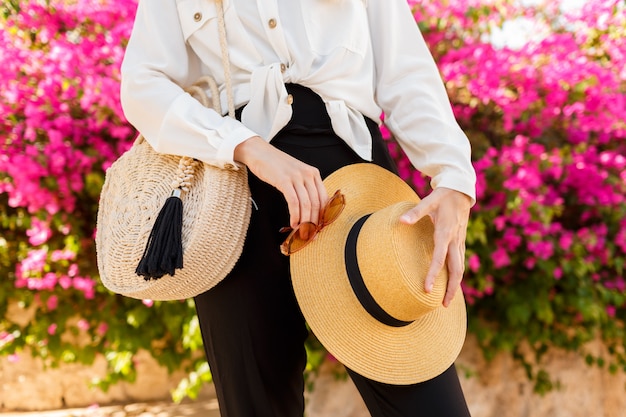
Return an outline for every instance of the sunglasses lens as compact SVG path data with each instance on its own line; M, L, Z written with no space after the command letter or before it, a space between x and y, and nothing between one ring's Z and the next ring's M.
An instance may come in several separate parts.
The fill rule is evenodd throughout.
M345 199L344 195L337 192L329 201L324 211L323 218L323 225L325 226L331 223L336 220L342 211L345 206Z
M280 249L283 254L288 256L298 251L306 246L315 236L321 229L336 220L345 206L345 196L338 190L329 200L323 212L319 227L315 224L310 222L302 223L294 230L289 227L283 227L280 231L281 233L291 231L286 240L281 244Z
M309 222L300 224L291 239L289 247L289 252L293 253L303 248L314 237L317 232L317 226L314 224Z

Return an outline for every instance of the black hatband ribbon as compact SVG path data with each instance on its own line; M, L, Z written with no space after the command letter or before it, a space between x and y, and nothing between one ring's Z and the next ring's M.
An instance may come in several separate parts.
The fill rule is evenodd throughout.
M345 261L348 278L354 293L361 304L370 315L380 322L389 326L396 327L405 327L413 322L400 320L395 318L386 312L376 301L365 285L358 263L357 254L357 243L359 234L366 220L372 214L367 214L358 220L352 227L348 235L345 247Z

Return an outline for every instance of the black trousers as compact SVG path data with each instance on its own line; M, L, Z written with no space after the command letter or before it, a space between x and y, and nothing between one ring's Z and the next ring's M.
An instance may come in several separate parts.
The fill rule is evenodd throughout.
M221 414L225 417L302 417L304 410L303 392L304 388L303 373L306 363L304 342L308 334L304 319L297 304L290 281L289 258L280 253L279 246L285 236L277 231L290 223L287 206L281 192L250 174L249 183L255 204L242 256L231 273L216 287L196 297L195 301L207 358L212 372ZM288 85L288 89L294 97L292 121L272 141L273 145L300 160L318 168L323 178L343 166L364 161L333 133L324 104L312 91L298 85ZM368 379L352 371L348 371L373 417L400 417L417 416L440 417L468 417L469 413L455 369L451 367L440 376L419 384L404 386L383 384ZM375 123L367 120L374 141L373 162L395 172L395 167Z

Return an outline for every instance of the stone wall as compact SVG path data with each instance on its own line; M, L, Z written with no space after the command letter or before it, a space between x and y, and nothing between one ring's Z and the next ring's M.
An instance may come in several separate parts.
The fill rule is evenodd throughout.
M473 339L469 338L458 362L459 366L477 370L476 377L464 378L462 383L473 416L480 417L626 417L626 373L611 375L607 370L588 366L582 357L576 354L555 350L547 353L545 360L547 371L560 382L560 387L543 396L534 394L532 384L527 381L523 369L508 355L499 355L489 364L483 360ZM605 349L600 341L586 346L587 350L594 355L602 355Z
M457 363L464 392L473 417L626 417L626 374L611 375L608 371L586 365L583 359L576 354L553 350L546 355L546 368L550 375L560 381L560 388L542 396L533 393L533 384L528 381L522 368L506 355L499 355L489 363L485 362L473 338L469 336ZM326 368L320 375L319 388L310 395L307 415L311 417L368 417L369 415L354 386L350 382L338 381L334 375L338 372L326 364ZM587 347L592 354L599 355L604 351L601 343L595 343ZM466 373L474 376L467 377Z
M457 363L462 377L462 383L473 417L622 417L626 415L626 374L611 375L606 371L586 365L583 359L574 354L555 351L547 354L548 371L560 380L561 388L542 397L532 393L532 384L526 380L523 370L506 355L500 355L488 364L483 360L473 339L469 337ZM171 388L175 387L183 374L168 375L166 370L157 366L155 361L144 351L137 357L139 373L136 384L117 384L106 393L89 389L88 383L93 377L102 376L104 371L104 360L99 360L91 367L68 365L55 369L44 369L40 360L23 355L18 362L11 362L6 358L0 358L0 410L40 410L100 404L168 399ZM335 377L338 370L333 364L326 364L315 383L315 390L307 395L307 417L365 417L369 416L352 383L348 380ZM590 347L596 354L601 352L603 346L596 344ZM466 378L464 370L470 370L474 376Z
M104 377L106 370L105 358L99 357L91 367L75 364L63 365L58 368L45 368L41 360L24 354L20 355L18 361L12 362L5 357L0 358L0 410L23 411L36 411L70 407L80 407L96 404L103 404L158 400L170 397L170 390L174 388L182 377L182 372L175 375L169 375L166 369L158 366L147 352L140 352L136 358L138 374L135 384L120 383L113 386L105 393L100 390L90 388L89 383L93 378Z

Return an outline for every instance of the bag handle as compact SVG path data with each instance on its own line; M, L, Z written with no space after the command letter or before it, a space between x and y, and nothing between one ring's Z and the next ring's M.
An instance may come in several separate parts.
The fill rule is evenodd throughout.
M227 97L228 115L233 118L235 117L234 99L232 85L232 80L229 55L227 42L223 3L223 0L215 0L217 11L219 39L221 52L222 66L224 71L224 75ZM213 101L213 109L220 114L222 113L220 98L219 89L215 80L212 76L207 75L200 78L192 85L186 88L185 91L191 94L199 100L205 107L209 107L209 100L201 86L205 84L210 88Z

